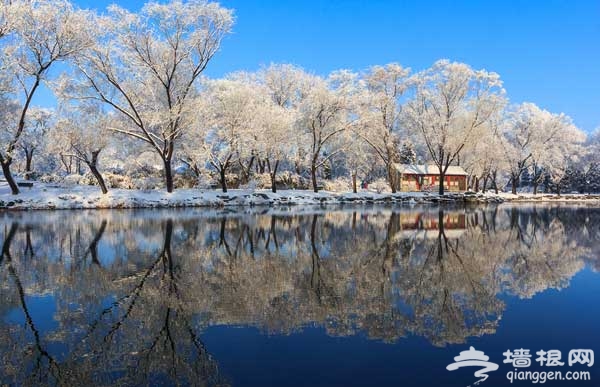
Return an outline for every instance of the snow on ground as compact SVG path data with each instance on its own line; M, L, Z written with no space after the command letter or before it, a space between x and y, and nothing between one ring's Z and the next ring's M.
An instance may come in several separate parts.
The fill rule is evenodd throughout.
M0 208L11 209L82 209L105 208L145 208L168 207L217 207L267 205L311 205L353 203L405 203L409 204L424 203L453 202L552 201L572 201L593 200L600 204L600 195L564 195L560 197L553 195L512 194L502 193L497 195L489 192L485 194L464 193L450 193L442 197L432 193L423 192L379 193L364 190L358 193L341 193L322 191L317 193L307 190L283 190L273 193L269 190L230 190L226 194L218 190L178 189L171 193L161 190L139 190L111 189L107 195L102 195L97 186L64 186L35 182L32 188L22 187L20 195L12 195L7 185L0 186Z
M516 195L509 192L500 192L496 195L493 191L489 191L482 195L488 197L494 197L502 199L503 201L524 202L580 202L584 201L589 202L600 203L600 194L564 193L560 195L555 194L539 193L534 195L532 192L518 192Z
M346 193L342 194L323 191L316 193L306 190L282 190L274 194L269 190L229 190L226 194L219 190L181 189L176 189L173 193L169 193L164 190L144 190L110 189L107 195L103 195L96 186L71 186L47 185L35 182L33 188L22 187L19 195L11 195L9 188L5 185L0 187L0 208L21 209L62 209L85 208L142 208L165 207L195 207L208 206L213 207L236 206L269 205L298 205L331 204L346 202L376 202L390 200L390 194L379 194L367 191L359 194ZM398 199L405 195L397 194Z

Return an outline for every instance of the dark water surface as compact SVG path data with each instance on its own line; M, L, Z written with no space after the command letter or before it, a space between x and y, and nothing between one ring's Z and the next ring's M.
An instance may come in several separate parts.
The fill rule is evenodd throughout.
M471 366L451 372L445 369L459 353L473 346L500 366L480 387L511 385L506 376L515 367L503 363L504 351L525 348L533 355L530 371L590 371L591 382L546 381L549 386L576 385L600 386L600 359L592 366L539 367L535 360L537 350L561 350L564 363L571 349L592 349L600 356L600 242L600 209L580 206L503 206L498 207L440 208L379 207L350 209L321 209L301 208L263 213L222 212L211 210L75 211L0 213L2 252L0 264L0 385L50 385L73 386L114 385L306 386L466 386L478 381ZM531 381L514 381L513 385L532 385Z

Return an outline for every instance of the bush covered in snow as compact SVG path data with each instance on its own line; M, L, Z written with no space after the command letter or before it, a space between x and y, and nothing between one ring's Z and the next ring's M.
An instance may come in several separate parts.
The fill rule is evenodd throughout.
M285 189L309 189L310 185L310 181L302 176L292 172L288 171L283 171L276 176L276 181L279 187Z
M112 173L104 173L103 176L106 183L110 188L114 188L131 189L135 186L132 180L129 176L125 176Z
M247 189L267 189L271 187L271 182L270 177L268 173L258 173L253 175L249 182L247 184L240 186L240 188Z
M184 171L181 173L176 173L174 177L174 186L177 188L192 188L198 185L198 178L190 171Z
M164 179L157 177L146 177L142 178L133 179L133 188L141 190L152 190L160 188L163 188L164 184Z
M72 174L65 176L61 179L60 183L67 185L73 185L82 184L87 185L89 184L83 183L79 183L85 181L81 175L77 174Z
M126 175L133 179L143 178L150 177L160 177L162 171L151 166L141 164L143 165L131 165L126 167L124 171L125 175Z
M352 187L350 179L342 177L340 177L334 180L327 180L323 181L323 186L324 190L328 191L337 192L347 192L352 191Z
M391 192L391 188L386 179L382 178L379 178L368 184L368 189L376 191L378 193Z
M61 182L63 178L57 174L44 174L40 176L39 177L37 180L43 183L56 183Z

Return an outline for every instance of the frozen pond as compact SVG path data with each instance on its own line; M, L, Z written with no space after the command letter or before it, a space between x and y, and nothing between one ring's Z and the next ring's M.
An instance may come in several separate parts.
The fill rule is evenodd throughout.
M516 369L503 361L503 351L525 348L532 352L530 371L548 370L535 361L537 350L561 350L565 364L570 349L593 349L600 355L600 275L600 207L503 205L465 208L387 207L330 209L302 208L264 213L239 213L202 209L119 211L2 212L0 216L2 251L0 263L0 385L53 385L76 386L113 385L311 386L468 386L479 380L472 375L476 369L445 370L454 358L473 345L500 366L481 386L508 386L507 373ZM598 366L566 365L551 370L590 371L592 380L573 385L597 385L600 375ZM566 381L552 381L550 385L571 385ZM515 385L530 385L530 381L515 381Z

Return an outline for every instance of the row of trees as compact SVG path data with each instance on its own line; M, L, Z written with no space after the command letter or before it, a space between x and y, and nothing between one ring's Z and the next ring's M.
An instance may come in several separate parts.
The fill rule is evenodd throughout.
M11 165L17 156L25 159L25 171L31 171L34 154L64 161L76 159L87 165L105 194L107 189L98 165L103 156L114 158L118 147L129 146L125 161L130 163L141 153L151 151L162 166L164 184L170 193L174 188L173 168L183 164L201 180L208 172L217 175L223 190L227 191L228 174L237 173L239 181L248 182L253 174L267 174L275 193L278 172L285 169L310 178L313 190L319 190L318 177L336 174L351 177L356 192L356 180L383 175L394 193L398 185L395 163L420 161L436 164L442 179L450 165L461 165L471 174L471 188L497 187L509 180L515 193L524 174L530 174L534 192L545 179L560 188L567 173L579 163L591 163L593 152L585 152L586 135L565 114L553 114L530 103L510 105L497 73L473 69L466 64L440 60L428 69L415 73L397 64L375 66L359 73L341 69L324 78L289 64L274 64L255 72L238 72L221 79L207 79L201 75L234 23L231 10L200 0L173 0L167 4L147 3L137 14L112 5L104 15L74 8L67 0L29 1L3 1L0 16L0 102L2 111L0 164L14 195L20 191L11 174ZM31 105L42 83L53 89L60 105L54 112Z

